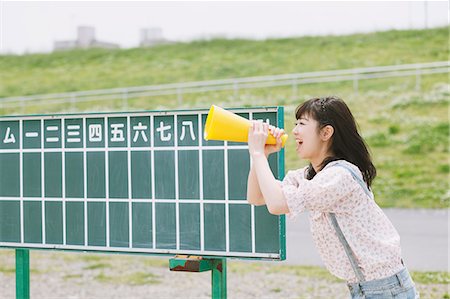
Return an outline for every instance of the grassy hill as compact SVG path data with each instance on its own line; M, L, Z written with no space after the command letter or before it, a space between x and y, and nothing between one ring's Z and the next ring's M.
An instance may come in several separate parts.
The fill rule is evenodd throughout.
M95 49L19 56L9 55L0 56L0 97L170 83L313 71L448 60L449 27L425 30L393 31L343 36L309 37L259 41L239 40L215 40L123 50L111 50ZM449 80L448 73L422 76L420 91L415 90L415 77L376 79L359 82L359 94L353 92L352 82L326 83L300 86L296 98L290 86L282 87L241 90L237 99L232 92L225 91L185 95L181 107L173 96L132 99L129 110L140 109L206 108L212 103L229 106L285 105L286 130L290 131L294 125L293 113L297 105L312 96L334 94L341 96L350 106L371 149L379 174L373 185L377 201L384 207L429 207L438 208L449 207L450 199L449 184L449 127L448 122ZM121 103L98 102L77 105L79 111L118 109ZM306 161L298 161L293 150L294 144L291 137L286 149L286 168L291 169L304 165ZM67 107L63 106L42 106L24 111L27 113L47 113L55 111L66 111Z
M393 31L343 36L307 37L302 38L274 39L263 41L235 40L217 40L165 45L152 48L138 48L126 50L82 50L44 54L37 54L21 56L0 56L0 97L81 90L111 88L123 86L132 86L252 76L362 67L435 61L448 59L448 27L429 30Z

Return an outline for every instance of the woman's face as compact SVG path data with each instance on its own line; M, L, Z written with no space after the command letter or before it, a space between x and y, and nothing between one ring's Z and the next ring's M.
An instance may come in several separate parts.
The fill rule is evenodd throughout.
M319 123L311 117L307 115L303 115L301 118L296 121L296 125L292 131L296 141L296 151L298 156L302 159L312 160L318 155L319 155L324 145L321 141L318 128L319 128Z

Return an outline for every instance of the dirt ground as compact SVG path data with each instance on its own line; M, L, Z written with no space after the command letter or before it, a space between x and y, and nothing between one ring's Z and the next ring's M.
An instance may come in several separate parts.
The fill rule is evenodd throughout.
M211 298L211 272L191 273L169 271L169 256L163 257L110 254L99 254L75 252L47 251L30 251L30 298L66 298L70 299L87 298ZM276 262L246 262L235 260L227 260L227 298L337 298L350 298L347 288L344 282L334 278L324 269L317 267L287 266ZM15 298L15 265L14 250L2 250L0 252L0 298ZM448 284L424 284L416 283L422 298L448 298L449 288Z

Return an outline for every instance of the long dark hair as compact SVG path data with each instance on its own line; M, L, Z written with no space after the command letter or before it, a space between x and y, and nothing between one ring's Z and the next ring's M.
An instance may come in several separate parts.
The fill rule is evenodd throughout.
M319 122L319 130L328 125L334 127L334 133L332 137L330 150L334 153L334 156L325 158L320 165L321 170L329 163L338 160L345 160L357 166L362 173L365 182L369 188L373 180L376 176L376 169L372 162L368 148L363 139L358 132L356 122L350 110L343 100L335 96L329 96L327 97L310 99L296 108L295 115L297 120L306 115L314 119ZM307 173L307 179L311 179L317 174L310 163Z

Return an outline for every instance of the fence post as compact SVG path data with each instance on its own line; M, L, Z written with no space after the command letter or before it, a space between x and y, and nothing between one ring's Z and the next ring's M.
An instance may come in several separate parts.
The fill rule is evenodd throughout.
M237 81L235 80L233 84L234 96L235 100L237 100L239 96L239 90Z
M76 97L75 93L72 93L70 99L70 103L71 111L75 111Z
M183 95L182 90L181 88L177 88L177 101L179 106L181 106L183 101Z
M421 89L421 71L420 67L417 67L416 70L416 82L415 89L416 91L420 91Z
M353 87L355 96L356 95L358 95L359 84L358 77L358 73L354 72Z
M128 90L125 88L122 93L122 104L123 110L127 110L128 108Z
M21 114L25 114L25 98L21 98L20 100L21 110Z
M298 80L294 79L292 81L292 99L295 100L297 98L298 94L298 86L297 81Z

